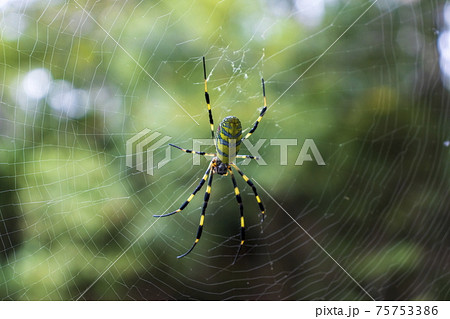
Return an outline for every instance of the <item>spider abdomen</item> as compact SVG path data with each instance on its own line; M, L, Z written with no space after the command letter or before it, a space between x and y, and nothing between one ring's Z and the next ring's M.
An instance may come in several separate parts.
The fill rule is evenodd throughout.
M223 119L219 125L217 133L217 141L216 145L217 156L221 162L227 164L233 162L235 158L239 151L242 137L242 128L240 120L234 116L228 116Z

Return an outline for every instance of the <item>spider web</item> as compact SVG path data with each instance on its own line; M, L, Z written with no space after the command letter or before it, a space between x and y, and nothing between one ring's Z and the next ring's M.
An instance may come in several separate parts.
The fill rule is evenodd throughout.
M120 1L8 0L0 2L1 57L0 156L0 295L3 300L373 300L449 299L449 161L448 91L450 87L450 3L437 0L388 0L252 1ZM258 150L263 162L237 160L238 165L254 182L268 212L263 224L251 188L236 174L244 205L247 241L236 263L232 265L239 243L239 211L229 176L215 175L201 240L186 258L175 258L190 248L196 236L203 200L204 187L183 212L163 219L151 216L175 211L197 186L209 162L204 157L194 166L192 155L172 149L165 165L166 147L159 147L153 154L152 174L137 169L137 154L133 154L133 167L127 167L127 142L145 129L158 133L180 147L193 148L193 141L210 138L208 116L203 95L202 55L206 57L209 89L215 123L232 114L239 117L247 133L259 114L263 102L260 78L264 76L269 109L250 141L253 146L263 139ZM309 148L310 160L297 162L307 139L312 140L326 163L320 166ZM213 152L213 146L202 145L202 150Z

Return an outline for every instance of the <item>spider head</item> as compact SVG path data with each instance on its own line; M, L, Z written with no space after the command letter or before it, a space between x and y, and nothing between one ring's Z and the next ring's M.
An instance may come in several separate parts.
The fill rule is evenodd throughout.
M228 171L229 165L224 163L217 158L216 159L213 163L213 168L214 172L220 175L227 175L228 173Z

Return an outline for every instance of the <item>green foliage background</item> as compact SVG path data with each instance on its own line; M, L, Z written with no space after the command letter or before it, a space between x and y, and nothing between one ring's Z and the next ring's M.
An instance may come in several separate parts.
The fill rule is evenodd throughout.
M76 1L35 1L18 9L26 26L17 40L0 38L1 97L0 116L0 299L9 300L239 299L330 299L334 300L391 299L450 299L449 211L448 118L449 97L441 82L436 43L442 21L443 1L395 1L390 9L374 5L347 32L343 32L373 3L369 1L337 1L327 6L321 25L308 28L295 17L297 9L291 1ZM191 255L179 261L174 257L190 247L196 231L202 198L200 193L183 215L156 220L151 216L176 209L193 189L207 166L192 166L190 156L172 151L172 161L151 176L125 166L125 141L145 128L173 137L171 143L190 148L193 138L209 138L208 117L204 106L201 56L208 58L209 84L216 123L229 114L239 116L245 128L252 124L262 103L260 77L265 76L269 109L252 139L289 138L299 140L298 148L289 152L288 166L280 166L277 148L266 143L259 151L269 165L250 164L241 168L271 195L259 190L269 213L263 225L258 225L257 207L248 187L240 181L248 226L246 249L236 265L230 266L238 243L238 214L230 182L216 177L202 240ZM62 79L89 93L89 112L75 120L55 113L45 98L34 108L24 109L18 105L21 77L34 68L48 68L54 80ZM312 161L300 166L293 165L304 138L313 138L327 165L318 167ZM398 43L399 31L406 27L417 32L410 41L421 41L414 51L409 53ZM328 256L330 255L353 277L354 281ZM162 159L164 150L154 156ZM152 77L168 92L163 91Z

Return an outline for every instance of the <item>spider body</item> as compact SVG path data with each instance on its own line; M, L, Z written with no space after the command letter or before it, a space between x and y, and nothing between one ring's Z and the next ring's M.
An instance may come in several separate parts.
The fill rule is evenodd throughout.
M209 115L209 119L212 139L214 140L216 153L197 152L171 144L168 144L184 152L213 157L210 162L207 169L198 185L185 202L176 210L170 213L161 215L154 215L154 217L166 217L180 212L185 209L190 202L207 181L207 186L196 238L190 249L184 254L177 256L177 258L182 258L191 252L199 241L203 230L207 205L210 197L212 182L214 174L218 174L224 176L230 174L234 190L236 200L239 207L240 215L240 245L234 259L233 264L236 260L243 246L245 239L245 225L244 220L243 205L238 186L232 169L238 172L243 179L252 189L261 212L261 223L265 215L265 210L262 202L253 183L238 167L233 161L237 158L244 158L255 159L255 157L248 155L238 155L242 141L252 135L267 110L264 81L262 78L263 98L264 104L259 116L250 131L243 138L242 131L242 126L240 120L234 116L225 117L220 123L217 130L217 137L214 133L214 124L211 110L209 94L207 90L207 81L205 59L203 56L203 65L205 88L205 98Z
M218 127L217 131L216 146L216 152L218 160L220 160L219 169L216 171L221 175L226 175L228 170L224 170L224 166L228 169L228 164L234 161L239 151L241 143L242 137L242 128L240 120L234 116L229 116L224 118Z

